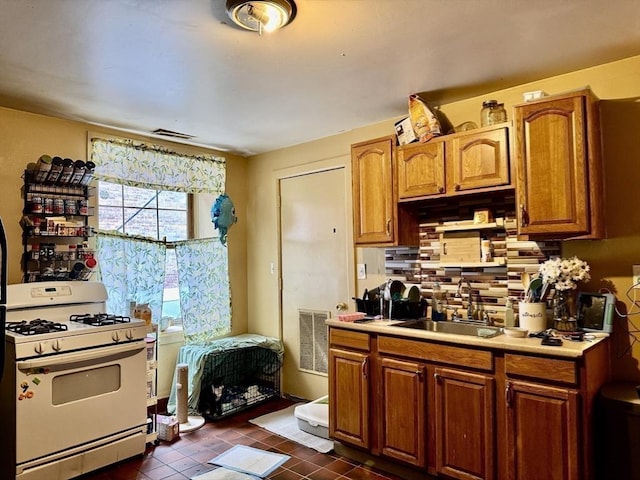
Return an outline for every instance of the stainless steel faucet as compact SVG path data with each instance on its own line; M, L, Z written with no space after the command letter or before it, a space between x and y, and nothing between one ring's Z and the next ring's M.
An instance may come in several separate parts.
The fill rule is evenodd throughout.
M463 306L464 308L464 298L462 292L463 286L463 282L467 289L467 320L473 321L474 317L475 309L473 305L471 286L469 281L462 276L459 280L455 297L462 299ZM458 318L456 314L457 319Z

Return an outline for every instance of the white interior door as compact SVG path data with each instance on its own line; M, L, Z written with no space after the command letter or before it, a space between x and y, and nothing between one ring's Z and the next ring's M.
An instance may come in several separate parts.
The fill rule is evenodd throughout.
M348 218L346 204L346 181L344 167L280 179L281 264L282 280L282 329L285 348L283 371L283 393L311 400L318 398L328 393L327 365L328 355L327 328L324 324L327 315L335 316L337 305L341 302L348 303L350 298L349 277L350 273L349 260L353 255L349 251Z

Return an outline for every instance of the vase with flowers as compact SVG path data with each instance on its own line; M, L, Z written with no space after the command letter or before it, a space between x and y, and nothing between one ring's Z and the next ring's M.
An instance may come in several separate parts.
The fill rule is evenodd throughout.
M539 270L545 287L552 287L554 291L553 304L554 326L557 330L568 331L576 331L575 304L575 292L579 282L588 282L590 279L590 267L586 262L574 256L571 258L553 258L546 261L540 265Z

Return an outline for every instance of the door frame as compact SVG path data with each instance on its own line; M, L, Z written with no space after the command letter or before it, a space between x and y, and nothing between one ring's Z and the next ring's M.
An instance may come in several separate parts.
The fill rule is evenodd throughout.
M281 198L281 181L286 179L340 169L344 169L345 208L347 213L346 230L346 256L349 270L348 275L348 291L345 298L351 298L355 296L356 283L355 274L355 248L353 240L353 222L347 221L352 215L352 201L350 155L346 155L277 170L274 171L276 187L277 223L277 232L278 312L278 329L279 337L283 339L283 323L284 319L283 304L282 252Z

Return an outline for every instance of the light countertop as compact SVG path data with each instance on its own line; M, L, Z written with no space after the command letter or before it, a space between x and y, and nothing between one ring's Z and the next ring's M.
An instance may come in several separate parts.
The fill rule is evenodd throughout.
M541 345L541 338L516 338L503 334L490 338L485 338L466 335L453 334L398 327L397 325L403 321L395 320L374 320L363 323L343 322L336 319L327 319L326 324L331 327L337 327L361 332L399 336L411 339L429 340L464 346L483 347L488 349L539 354L571 358L579 358L589 349L606 338L605 333L591 341L573 341L563 339L563 346L551 346Z

